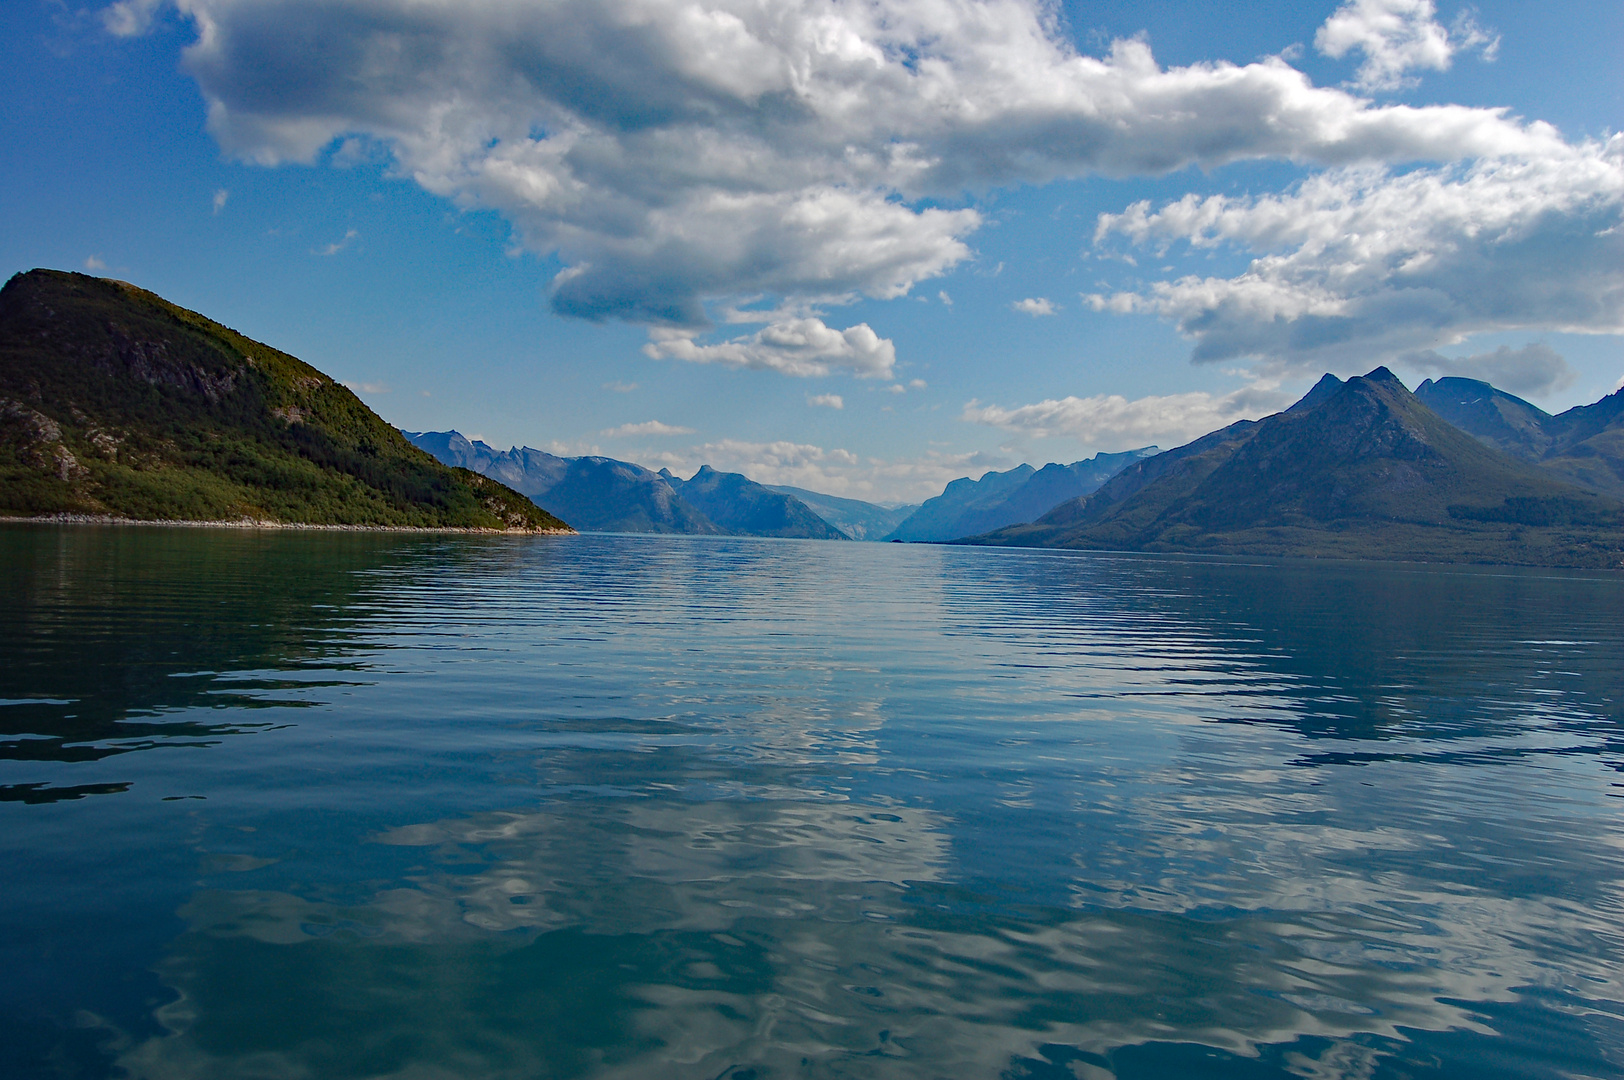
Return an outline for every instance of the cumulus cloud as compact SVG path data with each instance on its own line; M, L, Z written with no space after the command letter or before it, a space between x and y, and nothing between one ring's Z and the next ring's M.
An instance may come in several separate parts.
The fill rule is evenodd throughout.
M609 437L689 435L695 433L693 428L671 425L652 420L646 422L625 424L600 432L604 436Z
M149 30L158 9L162 6L163 0L119 0L102 11L101 16L103 25L107 32L117 37L131 37L143 35Z
M1128 399L1121 395L1069 396L1012 408L968 402L960 416L963 421L989 425L1032 438L1069 437L1088 447L1113 451L1154 444L1166 447L1179 445L1241 419L1256 419L1290 405L1292 399L1266 383L1221 395L1199 392Z
M212 212L217 215L225 206L229 197L229 190L223 189L217 189L212 198Z
M1321 53L1337 59L1357 50L1365 57L1355 76L1355 85L1364 90L1391 90L1414 84L1417 80L1408 73L1417 70L1448 70L1457 51L1480 49L1487 60L1493 58L1498 48L1499 36L1478 26L1468 12L1457 20L1452 32L1436 21L1436 9L1432 0L1352 0L1338 9L1318 30L1314 43Z
M1447 358L1432 349L1399 357L1399 364L1430 377L1462 377L1484 381L1513 394L1538 397L1566 389L1576 381L1577 375L1563 356L1546 344L1534 343L1518 349L1503 345L1492 351L1459 358Z
M463 207L495 208L513 223L520 244L563 261L551 301L564 314L694 330L707 324L706 303L760 293L819 301L856 296L895 297L965 261L981 213L955 202L992 187L1098 173L1127 176L1267 157L1335 167L1357 162L1435 161L1533 151L1561 141L1552 129L1481 108L1377 106L1344 90L1317 87L1281 59L1162 68L1142 40L1116 41L1105 56L1080 55L1061 33L1051 4L1035 0L562 0L539 4L505 0L173 0L199 32L184 61L206 98L210 129L229 154L265 164L317 160L326 149L356 138L388 150L399 172ZM137 33L154 11L148 0L121 0L104 15L113 33Z
M1048 316L1056 314L1055 306L1047 298L1028 298L1013 302L1011 306L1013 310L1033 316Z
M1230 278L1188 276L1131 292L1083 297L1098 310L1154 312L1172 320L1193 340L1196 361L1261 356L1279 371L1364 371L1375 362L1460 342L1475 333L1517 330L1607 334L1624 332L1624 135L1535 156L1510 156L1405 172L1375 167L1333 170L1311 177L1284 194L1250 198L1188 196L1154 211L1146 201L1098 219L1097 245L1117 236L1162 250L1179 241L1200 248L1231 246L1257 255L1243 274Z
M814 316L771 323L755 334L715 344L696 344L691 333L674 329L654 329L644 351L652 359L678 359L698 363L716 363L734 367L774 371L798 377L824 376L839 368L863 378L890 378L896 359L893 341L880 337L864 322L841 331L831 328Z
M812 407L825 407L837 410L843 410L844 404L842 396L837 394L822 394L807 397L807 403Z
M90 255L84 261L84 265L87 270L94 271L101 271L106 269L106 263L102 258L96 255Z

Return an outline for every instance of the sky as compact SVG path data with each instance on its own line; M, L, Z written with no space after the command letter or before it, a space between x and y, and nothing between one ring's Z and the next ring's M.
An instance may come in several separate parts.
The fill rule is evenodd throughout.
M0 10L0 274L44 266L123 278L316 365L404 430L457 430L495 445L602 454L688 475L702 464L857 499L917 502L958 476L1188 439L1286 406L1327 371L1346 377L1386 364L1410 385L1449 374L1485 379L1552 412L1596 400L1624 384L1624 9L1616 0L1548 4L1387 1L1049 4L1032 0L118 0L7 0Z

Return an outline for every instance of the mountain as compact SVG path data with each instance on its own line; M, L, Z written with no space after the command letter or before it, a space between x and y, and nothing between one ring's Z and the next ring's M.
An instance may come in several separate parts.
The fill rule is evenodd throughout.
M797 498L815 513L853 540L877 540L889 533L917 509L917 504L889 508L865 501L832 496L796 487L780 485L767 485L771 490Z
M956 530L957 522L971 512L993 506L1006 498L1036 472L1029 464L1024 464L1004 472L988 471L978 480L960 478L948 483L941 495L928 499L911 515L882 539L908 541L937 541L953 539L967 534Z
M1159 452L1155 446L1111 454L1101 453L1091 458L1066 465L1051 463L1036 471L1006 497L992 505L973 509L962 515L951 527L957 536L977 535L1009 525L1032 521L1063 502L1093 492L1125 467Z
M1450 377L1422 383L1415 396L1447 420L1485 442L1544 469L1565 480L1617 498L1624 498L1624 389L1589 406L1580 406L1552 416L1523 400L1477 380Z
M413 446L344 387L308 364L126 283L47 269L14 275L0 291L0 515L87 514L142 520L263 520L293 523L538 530L563 530L569 527L497 481L441 463Z
M504 482L585 531L720 534L836 539L849 538L795 497L758 484L739 474L717 472L707 465L686 482L663 469L657 473L635 464L597 456L562 458L526 447L502 451L454 432L405 433L409 440L445 462L455 463Z
M725 531L683 498L658 474L634 464L604 457L564 458L526 447L499 452L481 441L470 440L455 431L442 432L404 433L407 439L444 462L457 464L498 480L530 497L539 505L586 531L697 534L717 534Z
M1543 430L1552 416L1532 404L1481 381L1457 377L1447 377L1422 382L1414 392L1417 399L1452 424L1507 453L1530 462L1538 462L1550 447L1553 438Z
M1588 566L1624 565L1624 504L1560 480L1469 435L1426 407L1383 367L1342 384L1329 376L1293 408L1255 422L1239 422L1189 444L1131 466L1094 493L1061 505L1032 524L1007 527L966 543L1129 550Z
M951 482L941 495L923 504L918 511L894 530L886 539L938 541L983 534L1008 525L1029 522L1063 502L1094 491L1125 467L1159 452L1155 446L1112 454L1101 453L1069 465L1051 463L1038 470L1024 464L1005 473L988 472L978 482L964 478Z
M847 535L820 517L796 497L775 491L740 474L719 472L706 465L685 482L663 468L659 473L682 497L727 531L743 535L840 540L848 539Z

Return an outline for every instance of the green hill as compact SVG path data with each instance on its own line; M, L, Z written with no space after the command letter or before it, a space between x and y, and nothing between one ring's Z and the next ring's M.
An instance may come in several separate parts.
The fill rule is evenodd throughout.
M1188 445L1130 466L1092 495L1069 501L1029 525L1013 526L964 542L999 545L1568 566L1624 566L1624 504L1570 484L1476 439L1429 410L1383 367L1342 384L1329 376L1293 408L1255 422L1240 422Z
M313 367L127 283L56 271L36 270L14 276L0 291L0 516L87 514L141 520L262 520L300 524L538 530L568 529L564 523L498 482L438 462L369 410L353 393Z
M1565 481L1617 498L1624 498L1624 389L1590 405L1575 407L1553 417L1529 403L1479 381L1453 377L1425 381L1415 392L1417 398L1451 423L1511 455L1536 464Z

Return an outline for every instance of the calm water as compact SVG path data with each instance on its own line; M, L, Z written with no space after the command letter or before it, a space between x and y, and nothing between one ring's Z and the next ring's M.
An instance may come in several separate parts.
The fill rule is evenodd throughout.
M0 1065L5 1076L350 1078L1209 1077L1624 1077L1624 577L1553 572L1270 564L806 542L601 537L524 539L13 527L0 528Z

